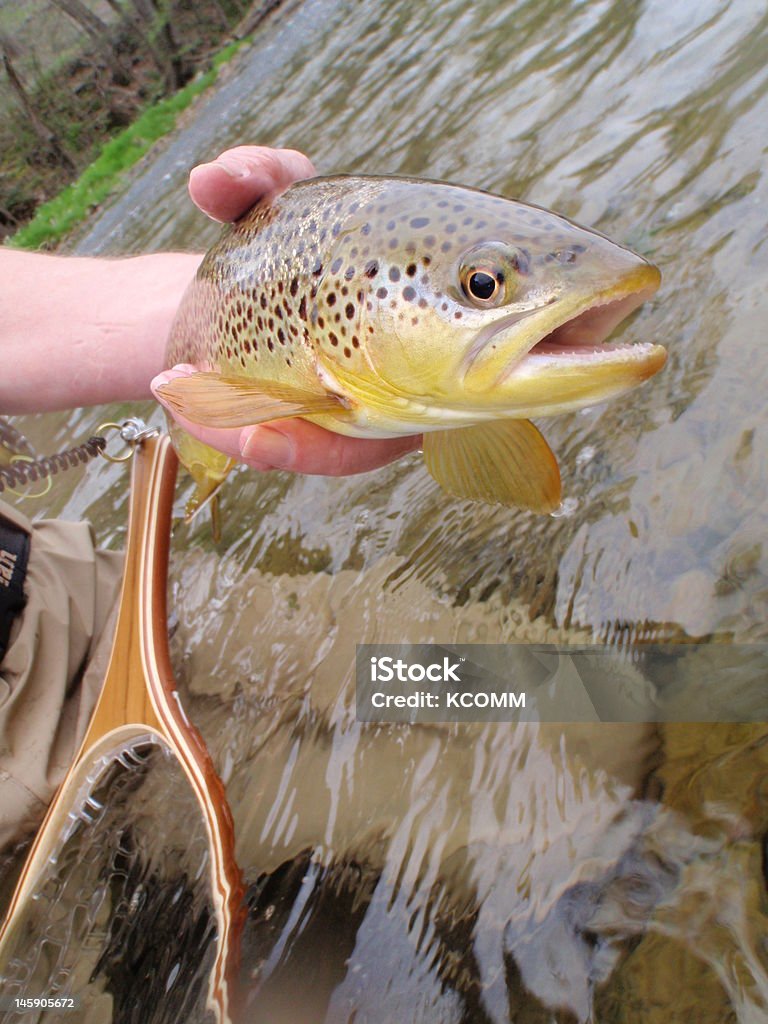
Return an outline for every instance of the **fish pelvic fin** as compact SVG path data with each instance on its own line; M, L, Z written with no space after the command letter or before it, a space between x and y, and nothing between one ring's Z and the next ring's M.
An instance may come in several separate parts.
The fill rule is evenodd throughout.
M561 501L561 478L556 458L538 429L529 420L503 420L485 423L467 428L428 432L424 434L424 456L427 469L444 490L462 498L547 513L557 509Z
M221 538L221 521L219 495L219 491L230 470L235 464L234 460L229 459L221 474L209 470L201 471L197 466L190 468L190 472L196 485L195 492L186 503L185 510L185 520L188 524L206 505L210 510L212 535L214 542L218 543Z
M345 406L340 398L326 392L291 384L222 375L216 372L200 371L189 376L177 378L160 387L157 392L172 411L191 422L206 426L222 428L244 426L279 419L322 413L343 412Z
M212 520L212 529L215 541L219 540L218 491L235 464L234 460L194 438L169 418L169 432L180 462L195 482L195 491L185 506L185 518L188 523L206 505L210 505Z

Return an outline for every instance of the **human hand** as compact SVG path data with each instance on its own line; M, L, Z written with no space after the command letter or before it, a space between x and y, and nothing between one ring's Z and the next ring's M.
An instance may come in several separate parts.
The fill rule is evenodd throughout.
M333 433L303 419L287 419L256 426L214 429L195 424L175 416L181 426L199 440L258 470L278 469L318 475L346 475L364 472L384 465L419 447L421 436L376 440L352 438ZM297 151L254 146L239 146L225 152L214 161L195 167L190 174L189 189L191 198L200 209L214 219L222 221L234 220L265 194L285 188L293 182L314 175L314 167L307 157ZM162 403L161 385L176 377L196 372L193 366L179 366L158 375L150 384L155 397Z

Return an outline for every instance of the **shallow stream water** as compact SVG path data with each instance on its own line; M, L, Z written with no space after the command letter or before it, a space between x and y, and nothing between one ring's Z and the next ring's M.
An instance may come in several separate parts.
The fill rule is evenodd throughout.
M768 183L765 160L768 115L768 13L759 1L612 0L306 2L279 11L119 200L94 219L75 247L84 255L205 247L218 234L184 195L188 168L232 144L249 141L302 148L323 172L399 173L452 180L551 207L628 245L658 263L665 278L659 294L622 328L625 340L656 339L670 350L665 371L627 399L543 424L563 471L566 507L556 519L447 499L415 456L373 474L341 480L237 473L223 492L223 541L215 547L204 521L174 531L171 594L176 662L191 715L201 725L228 787L249 896L242 969L253 1020L348 1022L708 1022L768 1021L764 837L768 820L766 731L762 725L589 725L365 726L355 721L351 673L356 642L699 641L721 644L765 641L768 597L766 534ZM121 545L127 505L126 477L119 467L99 465L56 489L43 511L93 520L104 544ZM87 437L96 423L130 411L113 407L22 423L41 451ZM706 658L688 670L706 677Z

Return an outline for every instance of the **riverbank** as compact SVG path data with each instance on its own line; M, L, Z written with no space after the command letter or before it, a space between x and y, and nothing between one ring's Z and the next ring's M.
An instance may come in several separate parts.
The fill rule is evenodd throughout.
M30 249L52 248L111 195L118 191L126 174L149 150L155 143L174 129L178 117L196 97L216 81L220 69L247 40L239 40L224 48L213 60L213 66L174 95L159 101L145 110L135 123L105 144L99 155L76 180L52 199L40 206L32 219L8 240L14 247Z
M174 26L174 42L186 61L172 74L160 75L161 59L134 53L138 35L120 22L111 27L112 62L107 72L106 44L90 46L75 56L68 54L64 65L44 73L26 98L19 93L19 100L0 122L0 187L0 236L14 246L32 249L52 248L123 185L126 174L156 142L172 131L181 113L216 80L222 67L250 39L250 35L280 1L266 0L243 13L242 5L200 4L194 25L183 21ZM17 74L14 65L5 60L8 45L0 46L8 75ZM241 16L233 27L225 17L213 19L214 9L222 14ZM53 112L51 96L70 98ZM45 119L35 124L36 110L45 110ZM61 79L51 93L54 75Z

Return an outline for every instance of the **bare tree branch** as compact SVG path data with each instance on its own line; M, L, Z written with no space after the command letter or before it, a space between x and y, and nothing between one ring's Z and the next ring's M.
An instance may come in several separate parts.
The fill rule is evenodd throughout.
M13 64L12 57L12 47L7 44L6 40L0 38L0 49L2 53L2 61L11 87L24 111L35 134L55 160L72 171L76 170L74 162L64 148L59 138L44 122L36 110L28 93Z
M60 9L80 26L93 39L101 46L110 46L110 27L96 15L80 0L49 0L52 4Z

